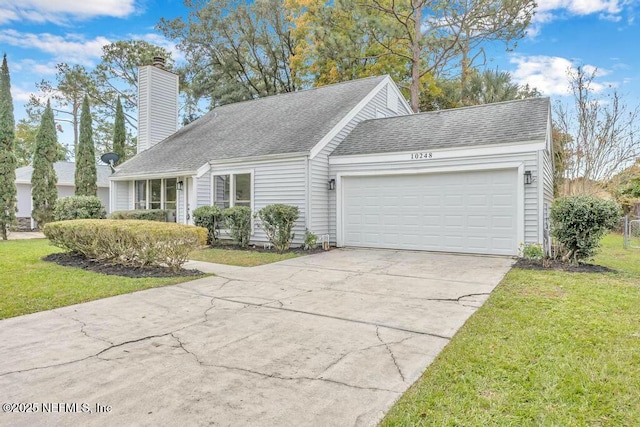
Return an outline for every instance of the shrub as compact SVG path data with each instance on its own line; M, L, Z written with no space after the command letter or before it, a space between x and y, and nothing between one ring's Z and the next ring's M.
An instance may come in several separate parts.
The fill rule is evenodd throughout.
M318 236L307 229L305 232L304 242L303 247L304 250L309 250L314 249L317 245L318 240Z
M287 250L295 236L293 230L295 223L299 215L299 210L297 206L293 206L281 204L272 204L258 211L256 215L261 221L261 225L269 240L273 245L277 251L281 253Z
M130 266L166 265L174 270L179 268L185 263L190 252L206 243L207 229L172 223L160 223L152 221L128 220L105 220L85 219L50 223L45 226L44 233L54 245L66 250L83 255L88 258Z
M589 196L572 196L556 200L552 205L550 214L553 236L562 246L562 258L565 262L570 260L574 263L592 257L595 253L604 234L615 227L619 221L621 213L619 205L612 201L608 201Z
M230 235L235 243L242 248L246 248L249 243L251 232L251 208L244 206L233 206L235 207L228 208L223 211L223 214L225 225Z
M61 221L79 219L101 219L106 218L106 211L100 199L95 196L72 196L57 200L54 209L54 221Z
M160 209L141 209L139 210L133 210L115 211L110 214L110 219L121 220L143 220L147 221L168 222L168 211Z
M223 221L223 210L216 206L202 206L193 211L194 224L197 226L203 227L208 230L208 237L207 244L212 244L216 239L216 227Z
M539 260L543 259L544 255L544 251L543 250L542 245L538 244L525 243L521 243L520 248L521 256L526 259L533 260Z

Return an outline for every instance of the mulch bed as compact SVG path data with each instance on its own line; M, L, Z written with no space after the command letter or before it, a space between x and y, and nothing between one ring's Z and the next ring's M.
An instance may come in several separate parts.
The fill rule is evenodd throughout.
M550 270L579 273L601 273L616 272L616 270L603 266L581 263L576 265L565 263L555 260L547 260L543 266L542 261L531 260L520 258L513 267L534 270Z
M251 245L246 248L241 248L237 245L224 243L217 243L208 247L214 249L234 250L247 251L251 251L265 253L278 253L273 247L269 248L261 245ZM315 254L316 253L325 252L321 247L313 248L315 249L305 250L300 247L296 248L291 248L283 253L293 253L303 255Z
M205 274L197 270L190 270L182 269L174 271L166 267L131 267L114 264L88 259L81 255L69 253L55 253L42 258L44 261L53 262L59 265L73 267L98 273L133 278L155 278L184 277L199 276Z

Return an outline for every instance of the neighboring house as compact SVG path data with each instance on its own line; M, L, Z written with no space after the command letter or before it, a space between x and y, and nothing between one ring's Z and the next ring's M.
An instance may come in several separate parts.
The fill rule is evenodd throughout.
M29 230L34 228L35 224L31 217L32 208L31 185L31 180L33 169L31 165L16 169L17 203L17 209L18 225L20 230ZM71 162L55 162L54 167L58 180L57 188L58 192L58 198L73 196L75 191L75 163ZM109 198L109 178L111 171L109 166L97 165L97 174L98 196L108 212L110 211Z
M301 215L295 227L295 242L300 244L306 228L318 235L328 235L331 243L340 246L425 250L504 255L517 255L520 243L546 243L547 213L553 196L550 103L547 97L414 115L390 76L369 78L217 107L205 116L177 131L177 77L159 67L141 67L141 121L154 117L153 108L166 115L168 104L176 106L165 135L156 133L154 141L140 133L139 154L121 165L111 179L111 205L114 210L156 208L175 210L177 222L190 224L192 210L202 205L249 206L254 212L270 204L281 203L298 206ZM252 242L259 243L268 241L257 222L253 225ZM156 91L148 77L164 78Z

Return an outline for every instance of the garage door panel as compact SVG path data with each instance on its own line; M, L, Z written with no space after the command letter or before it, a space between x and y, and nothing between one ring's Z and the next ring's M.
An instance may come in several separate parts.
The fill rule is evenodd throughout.
M517 169L443 174L408 175L367 177L346 177L343 182L344 230L344 245L349 246L364 246L369 247L512 255L517 253Z

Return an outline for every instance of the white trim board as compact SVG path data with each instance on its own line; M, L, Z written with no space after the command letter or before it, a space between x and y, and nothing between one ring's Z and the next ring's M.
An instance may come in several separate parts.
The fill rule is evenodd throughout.
M489 156L493 156L503 154L515 154L533 152L545 149L545 141L534 141L532 142L527 142L499 145L490 145L486 146L430 149L396 152L338 156L329 156L329 165L345 165L371 163L380 163L403 162L414 164L427 165L431 162L444 159ZM422 159L412 159L411 155L429 152L433 157Z
M310 159L314 159L342 130L346 125L350 123L371 100L392 80L389 75L386 75L384 79L373 89L345 116L334 126L332 130L323 137L310 151Z

